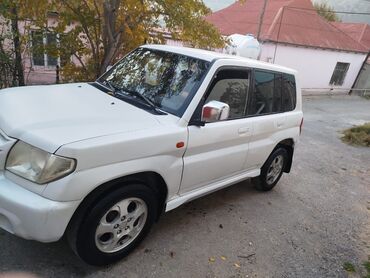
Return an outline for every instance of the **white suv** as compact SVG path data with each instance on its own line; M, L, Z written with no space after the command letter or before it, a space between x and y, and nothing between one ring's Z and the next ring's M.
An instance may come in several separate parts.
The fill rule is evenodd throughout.
M93 265L109 264L124 257L140 243L161 214L196 198L251 177L258 190L271 190L284 172L290 172L294 148L299 136L303 120L300 88L294 70L253 60L195 49L155 45L145 45L131 52L95 82L7 89L0 91L0 227L20 237L45 242L58 241L65 233L73 250L86 262Z

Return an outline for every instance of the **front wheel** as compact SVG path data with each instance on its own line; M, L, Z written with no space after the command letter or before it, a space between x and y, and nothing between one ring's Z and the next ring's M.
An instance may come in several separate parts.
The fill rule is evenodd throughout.
M96 203L86 214L82 219L74 235L69 236L69 242L72 248L82 260L89 264L98 266L110 264L119 260L128 255L144 238L149 231L156 218L157 207L158 203L152 190L146 186L141 184L132 184L123 187L111 192Z
M288 159L288 153L286 149L282 148L278 148L272 153L265 163L261 169L261 175L252 179L252 183L254 184L256 189L262 191L268 191L272 189L277 183L280 179L286 166Z

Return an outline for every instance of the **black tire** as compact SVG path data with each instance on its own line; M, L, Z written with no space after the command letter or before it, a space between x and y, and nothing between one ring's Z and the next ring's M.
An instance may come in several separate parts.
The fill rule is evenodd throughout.
M278 148L273 151L273 152L269 157L261 169L261 173L259 177L252 178L252 182L257 190L262 191L268 191L275 187L275 186L278 182L280 179L287 164L288 160L288 153L286 149L284 148ZM283 159L281 171L279 173L273 181L269 180L268 175L270 168L271 170L272 164L275 160L276 162L277 157L281 157Z
M136 248L149 232L151 227L155 220L157 215L158 200L156 194L149 188L142 184L129 184L110 192L93 205L80 219L79 223L73 223L78 227L73 227L67 235L68 241L73 251L85 262L91 265L102 266L111 264L127 256L132 250ZM136 198L143 201L147 208L145 223L141 231L136 236L131 243L122 249L111 253L102 252L98 247L95 234L101 219L102 219L109 210L119 202L128 198Z

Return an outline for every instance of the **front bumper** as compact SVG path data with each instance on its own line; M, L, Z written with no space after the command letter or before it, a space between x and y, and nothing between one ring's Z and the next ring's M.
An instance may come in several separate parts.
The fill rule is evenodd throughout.
M61 202L53 201L45 198L22 187L11 181L4 176L4 171L0 171L0 228L25 239L30 239L42 242L53 242L58 240L62 237L70 219L80 203L79 201Z

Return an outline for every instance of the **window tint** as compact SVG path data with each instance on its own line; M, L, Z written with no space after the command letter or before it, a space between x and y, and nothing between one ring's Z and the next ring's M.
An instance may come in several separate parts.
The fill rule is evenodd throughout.
M295 109L296 95L295 80L293 75L278 73L267 71L255 70L254 89L251 97L248 114L251 115L260 115L290 111Z
M271 72L255 71L255 82L254 91L252 96L250 109L249 114L252 115L265 114L272 113L273 111L274 90L275 74Z
M282 75L279 73L275 73L274 76L274 88L273 107L273 112L278 112L282 111Z
M209 67L210 63L205 61L190 57L168 52L143 48L139 48L126 56L99 79L110 81L115 87L120 88L123 94L127 94L127 92L134 91L139 93L148 98L159 107L165 111L181 117L200 85Z
M338 62L335 68L330 81L330 85L339 85L339 86L343 85L344 81L345 78L350 64L348 63L344 63Z
M214 100L226 103L230 106L230 110L229 119L241 118L245 116L245 113L247 101L247 97L249 85L249 77L250 75L248 70L238 70L222 70L218 72L216 78L212 83L210 91L205 103Z
M283 74L282 93L282 111L286 112L287 111L291 111L295 109L296 103L296 89L295 78L293 75L287 74Z

